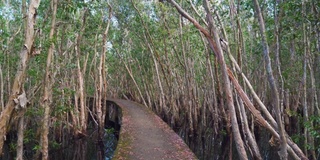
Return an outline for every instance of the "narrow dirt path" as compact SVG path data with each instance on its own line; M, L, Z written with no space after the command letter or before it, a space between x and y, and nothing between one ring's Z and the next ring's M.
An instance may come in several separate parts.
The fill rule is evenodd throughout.
M134 102L125 100L109 99L111 101L117 104L122 110L122 122L121 126L120 137L116 151L113 160L122 160L126 159L131 160L192 160L197 159L193 152L189 148L183 141L171 128L149 109L142 105Z

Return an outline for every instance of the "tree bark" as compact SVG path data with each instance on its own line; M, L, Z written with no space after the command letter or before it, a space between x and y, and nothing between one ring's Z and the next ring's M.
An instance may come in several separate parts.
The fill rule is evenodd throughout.
M49 142L48 138L49 130L50 106L52 101L52 86L54 78L54 75L52 71L53 69L53 64L52 60L54 59L54 53L53 55L54 48L54 44L55 43L51 42L51 44L48 51L46 69L44 84L44 91L42 100L40 103L41 106L44 110L44 115L41 128L41 146L42 160L48 160L49 158L49 152L48 154L49 148ZM52 0L52 9L53 13L52 14L51 27L49 36L49 40L52 41L55 32L56 19L57 7L57 0Z
M274 22L275 20L275 34L274 32L275 37L275 41L276 45L275 50L276 60L276 64L278 75L280 79L280 93L279 97L280 101L279 108L280 106L280 111L283 112L284 91L284 81L281 70L280 53L281 46L280 37L280 22L282 14L282 8L280 8L277 6L281 6L281 0L276 0L275 5L274 11L275 13ZM279 8L279 12L278 9L278 7Z
M279 139L280 137L276 130L264 119L260 113L254 106L250 101L248 97L243 90L238 82L233 75L230 69L228 71L229 76L235 87L238 92L239 95L242 99L246 105L248 109L253 115L258 124L262 126L268 130L274 137ZM289 145L288 150L292 157L297 160L301 158L302 159L307 159L305 156L297 146L289 139L288 140L288 144L285 145Z
M160 93L160 98L159 96L160 102L160 109L165 111L167 112L168 110L166 104L166 100L164 91L160 76L160 74L157 62L159 63L164 78L167 85L168 87L169 85L169 83L167 78L166 73L164 69L164 64L161 62L159 53L157 51L155 45L151 36L148 28L146 24L143 19L141 12L138 9L133 0L130 0L134 8L137 12L139 16L142 23L143 27L145 30L145 32L143 32L143 36L145 40L145 42L151 54L154 64L156 72L156 76L159 89Z
M287 149L287 145L284 126L282 119L280 108L280 104L279 95L275 80L274 78L269 55L269 47L267 42L265 30L265 26L261 11L259 4L257 0L253 0L255 10L259 23L260 31L262 40L263 50L263 54L265 62L269 85L271 89L273 104L276 116L277 123L279 127L280 139L280 149L279 153L280 159L284 160L288 159Z
M248 158L246 152L244 148L243 142L241 138L239 129L237 119L233 102L233 98L232 93L230 86L230 81L228 77L227 71L227 67L222 54L222 50L220 44L221 43L215 43L220 41L219 35L217 33L212 23L212 26L213 32L215 39L212 38L212 37L207 30L200 26L200 24L186 12L173 0L169 0L169 1L177 10L182 16L186 18L198 28L205 36L209 42L209 44L211 48L214 52L218 61L221 66L222 78L224 82L224 89L226 96L227 101L227 105L229 109L231 120L232 125L232 129L240 159L246 159ZM204 0L204 6L208 6L208 1ZM207 14L211 14L208 11L208 7L206 7L207 9Z
M231 64L233 70L235 73L237 69L239 78L238 76L239 79L241 75L244 75L240 72L242 71L241 66L242 60L241 56L242 44L241 46L243 37L241 36L242 34L240 23L236 10L235 5L233 0L232 0L228 3L230 3L230 15L234 15L231 17L232 21L236 21L237 26L233 23L235 37L235 41L237 41L238 49L238 61L237 63L231 53L229 45L226 45L225 48L228 56L232 63ZM243 99L238 99L239 103L238 103L241 115L243 118L242 122L243 126L243 131L245 135L246 140L248 143L253 155L251 155L257 159L262 159L257 143L253 135L252 131L250 131L247 117L246 112L243 105ZM215 15L216 15L219 22L224 36L226 41L228 42L228 38L220 17L217 11L215 9ZM239 31L236 30L238 29Z
M23 160L23 146L24 142L23 144L24 134L24 116L23 116L19 118L18 126L18 130L17 137L18 135L17 145L16 154L17 152L16 160Z
M102 122L104 121L102 111L103 104L104 104L106 100L105 98L107 98L104 96L107 91L105 79L106 73L105 67L106 55L107 47L106 49L107 43L107 37L109 30L110 23L112 14L112 10L110 4L109 7L109 13L107 25L104 33L103 34L103 38L102 42L103 48L102 46L102 51L100 59L99 67L98 68L99 80L98 97L95 98L99 99L96 101L98 102L97 107L97 116L99 127L99 131L102 130L103 130L104 123ZM100 137L100 132L99 135Z
M258 96L254 90L251 84L247 78L241 70L237 63L231 55L231 59L235 66L238 72L241 72L241 74L250 91L253 96L253 98L258 104L260 108L260 109L265 116L268 121L264 120L264 119L259 112L250 101L248 97L243 90L237 81L232 75L231 71L229 72L229 76L235 87L238 91L240 96L245 103L249 111L253 114L255 121L256 121L261 125L267 129L268 129L271 134L276 137L280 138L276 130L278 130L278 126L276 122ZM289 138L287 138L288 144L293 150L292 151L289 147L288 149L291 156L295 159L301 159L306 160L307 158L306 157L298 146Z
M0 111L1 113L4 109L4 83L3 74L2 67L0 64L0 102L1 108L0 106Z
M195 27L199 29L205 36L207 39L209 43L210 48L213 50L219 63L221 62L221 59L220 59L222 55L220 50L218 50L217 44L216 44L211 36L207 30L203 28L200 24L187 13L173 0L168 1L171 3L172 3L179 13L186 18L192 23L193 23ZM268 123L268 122L263 119L263 117L258 113L254 114L254 115L262 118L260 121L258 117L259 123L260 124L268 124L266 125L262 125L265 127L276 137L280 139L280 137L276 130L278 130L278 126L273 118L270 114L269 118L273 125L276 129L272 128ZM298 146L289 139L288 140L288 144L284 144L290 146L290 148L288 148L289 153L296 159L300 158L303 159L307 159ZM252 110L248 109L253 113L254 113L256 109ZM247 102L251 102L247 99ZM242 72L243 77L245 77L243 74ZM234 62L235 63L236 63L235 59ZM266 112L268 113L267 109ZM240 69L241 68L237 69L240 70ZM260 98L256 97L257 98L259 99Z
M192 99L191 93L190 70L191 67L188 62L188 58L186 56L186 49L185 44L183 40L183 21L183 17L181 16L179 16L179 37L183 59L184 69L184 74L185 84L184 82L185 87L183 87L187 90L186 92L187 96L186 99L183 100L186 101L186 105L187 115L189 126L189 127L191 134L193 133L194 129L194 121L192 117L192 107L193 107L191 99Z
M18 69L16 73L15 79L12 87L11 94L5 108L1 113L0 118L0 156L2 153L3 145L4 143L10 121L13 117L11 117L15 107L17 105L14 101L17 97L23 93L23 87L25 80L25 75L27 66L29 59L31 53L30 53L34 40L34 28L36 17L36 11L39 6L40 2L40 0L31 0L30 3L28 12L27 17L27 25L25 37L25 43L22 48L20 52L20 61L16 64L18 65Z
M80 103L80 124L81 132L84 133L86 132L87 126L86 120L87 114L87 112L85 100L84 79L84 73L81 69L80 60L81 57L80 52L81 54L80 46L82 38L82 33L84 33L86 22L86 18L88 10L87 8L86 8L83 13L82 20L82 25L80 31L77 36L76 40L77 40L75 48L76 56L77 73L78 79L78 91Z
M213 21L213 18L210 12L209 8L209 4L208 0L204 0L204 7L206 11L207 15L207 19L209 20L209 27L211 32L214 36L217 48L213 51L218 53L215 54L219 54L220 59L218 58L220 66L222 77L223 82L224 80L224 89L226 96L227 102L226 102L228 107L231 120L231 123L232 131L239 156L240 159L248 159L246 151L241 137L239 128L237 120L237 117L234 104L233 95L232 93L230 81L228 77L227 68L226 64L224 60L223 52L220 43L220 39Z
M127 71L130 77L134 83L134 84L136 87L138 91L139 95L140 96L142 100L144 105L147 107L148 107L147 103L146 103L145 99L142 94L141 90L134 77L131 70L129 68L127 64L123 61L123 65L124 64ZM118 51L117 52L116 50L117 54L119 54ZM119 57L121 57L120 54Z

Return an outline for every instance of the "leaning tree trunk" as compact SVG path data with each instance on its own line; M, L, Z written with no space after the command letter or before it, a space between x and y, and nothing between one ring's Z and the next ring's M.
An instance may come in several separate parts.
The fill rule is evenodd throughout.
M169 0L170 3L172 3L179 13L186 18L192 23L193 23L196 28L206 37L209 43L210 48L213 50L216 56L219 61L220 65L224 63L225 64L224 61L221 61L221 46L219 50L217 44L208 31L202 27L199 23L186 12L173 0ZM245 102L249 102L245 104L250 111L255 117L255 119L258 123L259 124L268 129L271 134L278 139L280 139L280 135L276 132L279 131L279 127L276 123L276 122L267 110L264 111L269 114L268 118L271 122L272 126L262 117L259 111L257 111L248 98L244 97L248 97L243 91L243 93L239 95L242 95L242 100ZM289 138L287 139L288 144L284 144L290 146L288 149L289 153L291 154L294 159L307 159L298 146ZM237 80L234 79L233 84L239 86L238 89L242 90L237 81ZM236 65L238 63L232 57L231 59ZM230 71L229 69L229 78L233 78ZM230 100L228 96L231 96L227 94L229 92L226 92L228 100ZM243 78L246 79L244 75L242 74ZM240 72L240 70L239 66L237 70L239 70ZM242 155L243 158L247 158L246 157ZM216 39L217 42L220 39ZM224 65L226 69L228 68ZM223 74L223 70L222 68L222 72ZM246 80L247 82L248 84L248 80ZM259 99L258 97L255 98ZM253 90L252 87L251 90ZM222 67L223 68L223 64Z
M50 106L52 99L52 88L53 80L54 76L52 72L53 66L52 60L54 55L53 53L54 49L54 43L50 40L52 40L54 35L56 22L57 2L58 4L57 0L52 0L53 6L52 10L53 10L52 16L51 27L49 35L49 39L51 42L51 44L48 51L45 77L44 84L44 91L42 99L40 103L41 106L44 110L44 115L41 128L41 134L40 138L41 146L42 160L46 160L49 159L49 155L48 151L49 143L48 137L49 131L49 126L50 110Z
M240 157L238 158L242 159L246 159L248 158L244 146L243 141L240 134L239 126L237 121L237 117L234 104L232 92L229 78L228 77L227 68L226 64L224 60L224 57L222 53L222 49L220 43L220 39L215 26L213 22L213 18L210 12L209 8L209 4L208 0L204 0L204 7L206 11L209 22L209 26L211 31L214 36L217 47L212 49L215 53L219 55L217 58L221 66L222 79L224 82L224 89L226 96L227 102L226 102L228 107L231 120L232 131L234 138L237 150Z
M262 40L263 48L263 54L265 62L268 79L272 94L273 104L276 116L277 123L279 127L280 139L280 149L279 154L280 158L285 160L288 159L287 148L287 140L285 135L285 131L283 123L281 116L279 95L278 91L273 74L271 63L269 55L269 47L267 42L266 35L265 26L261 11L259 4L257 0L253 0L256 14L258 18L261 36Z
M232 129L234 136L236 144L237 149L240 157L240 159L246 159L248 158L241 138L238 124L237 120L234 106L233 102L233 98L227 71L227 67L222 54L222 50L220 44L215 42L219 42L219 36L216 31L214 27L215 26L212 26L214 33L213 32L215 40L213 38L208 31L201 27L199 23L186 12L173 0L169 0L170 3L177 9L180 14L186 18L192 23L204 34L208 41L211 49L213 50L216 56L221 67L222 78L224 82L224 90L226 95L227 105L229 109L231 116ZM208 3L208 2L205 0L204 2L206 7Z
M143 36L145 40L145 42L151 54L154 64L156 72L156 77L160 93L160 110L163 111L169 112L168 111L166 104L166 100L164 91L163 86L161 80L160 74L157 62L158 62L161 70L164 76L163 76L167 85L169 84L168 80L167 79L166 73L164 69L164 64L162 63L161 62L160 56L155 46L155 44L151 36L147 25L143 19L143 17L141 13L138 9L134 2L134 1L131 0L131 2L134 8L137 12L141 20L142 25L146 32L143 32Z
M242 73L241 64L242 60L241 57L242 43L241 39L243 39L242 34L241 26L238 17L233 0L232 0L228 3L230 3L230 11L233 16L232 21L236 21L237 25L237 26L232 26L235 27L234 31L237 36L235 36L235 42L236 40L238 44L238 54L237 63L236 61L232 55L230 49L229 45L225 45L226 52L229 58L233 63L231 63L234 72L236 72L236 70L239 70L238 74L239 78L241 77ZM243 118L243 132L245 136L245 140L248 144L251 150L253 155L251 155L257 159L262 159L257 143L254 136L253 135L252 131L250 131L247 117L244 107L243 102L243 100L239 98L239 107L241 115ZM226 41L228 42L228 38L220 17L217 11L215 9L215 13L220 24L223 35L224 36ZM240 30L236 32L236 27Z
M40 2L40 0L31 0L30 3L27 16L27 24L25 38L25 42L20 53L20 61L17 63L18 67L14 82L13 83L11 94L5 108L1 113L0 118L0 155L2 154L2 150L6 135L8 131L8 128L10 121L13 117L11 117L13 112L16 111L13 109L21 107L26 107L26 103L27 101L25 93L23 87L25 80L25 75L32 48L34 40L34 28L36 17L36 11L39 6Z

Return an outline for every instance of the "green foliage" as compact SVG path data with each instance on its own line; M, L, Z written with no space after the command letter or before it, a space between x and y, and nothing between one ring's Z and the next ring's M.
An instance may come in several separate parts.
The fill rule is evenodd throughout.
M54 77L54 83L52 87L52 106L50 115L60 120L54 123L52 127L58 127L67 118L63 116L70 111L76 109L64 100L74 97L78 90L77 67L75 48L77 44L80 49L80 66L82 70L87 56L88 57L86 73L83 73L85 84L85 96L95 95L97 78L97 68L103 47L102 40L109 15L109 7L106 2L110 2L113 11L112 19L107 39L108 44L113 44L107 51L106 63L108 86L108 96L119 96L122 92L137 93L137 88L133 83L124 64L125 62L146 98L146 90L153 104L159 103L159 87L156 81L155 64L151 57L156 56L156 63L159 68L159 77L164 89L166 105L173 103L180 97L183 101L187 101L184 96L185 92L190 88L194 89L194 95L199 101L191 104L200 106L191 106L199 108L206 105L204 99L213 99L204 95L215 89L207 87L212 83L208 80L209 70L206 64L206 40L202 41L201 33L190 23L186 19L181 17L174 7L167 2L161 3L153 1L133 1L142 16L135 10L131 1L125 0L95 1L86 2L77 0L58 1L56 32L53 39L48 39L51 26L51 18L52 9L50 0L42 0L37 13L37 20L34 47L41 50L41 55L31 56L28 66L24 88L28 92L34 91L30 96L31 105L27 110L25 114L30 123L25 130L25 143L33 144L28 149L38 150L36 131L39 126L36 122L40 121L43 116L43 109L39 107L43 91L43 83L48 50L51 44L55 43L52 73L50 76ZM280 50L281 72L284 79L284 89L290 90L290 96L298 94L303 72L303 32L302 27L303 21L307 26L307 35L310 41L310 59L312 63L317 64L314 54L318 54L316 49L318 17L314 12L312 7L320 6L318 1L306 2L307 12L305 16L301 15L301 1L296 0L282 2L276 10L282 10L280 16ZM24 44L25 20L21 13L21 1L15 0L8 6L0 2L0 61L5 81L5 96L9 95L19 59L19 53ZM244 43L242 57L243 61L242 68L254 87L259 88L256 93L263 98L264 102L269 103L269 99L265 96L267 88L259 87L266 81L258 21L254 18L253 1L239 1L236 5ZM230 6L228 1L210 2L214 3L212 10L217 11L226 30L232 55L237 56L239 44L236 40L237 35L231 24L235 22L230 17ZM267 31L267 39L270 46L272 64L275 69L275 51L274 1L266 0L261 3ZM188 0L179 2L183 8L206 28L200 18L207 18L203 8L203 1L197 0L192 1L201 17L196 14ZM319 149L320 117L310 116L310 120L301 126L305 127L315 139L316 143L315 149ZM187 117L188 111L182 106L177 106L179 117ZM303 124L302 117L292 111L288 110L288 115L298 118L299 124ZM304 137L298 133L291 138L301 145ZM222 36L221 26L213 12L212 14L220 35ZM60 144L51 140L50 147L57 148ZM219 70L214 70L217 74L216 80L220 80ZM225 130L220 130L220 134L224 136L228 134ZM83 15L85 10L86 22L83 26ZM106 133L114 133L113 129L106 129ZM214 64L216 59L211 55L210 60ZM10 144L12 151L16 149L15 144ZM193 86L186 86L189 78ZM82 34L82 38L78 43L76 38ZM214 134L213 130L207 129L208 134ZM320 86L318 81L319 77L316 77L316 86ZM312 93L308 91L307 95L310 100ZM228 66L230 67L229 59L225 55ZM218 81L211 82L218 87ZM183 22L181 31L179 21ZM148 43L155 54L151 52ZM185 66L185 61L191 63ZM168 78L169 85L165 84ZM146 36L148 30L150 37ZM170 111L176 110L169 107ZM84 30L80 32L82 25Z
M303 142L304 138L304 136L303 135L299 133L300 134L295 134L291 136L291 138L293 141L294 142L297 144L301 144Z
M106 134L114 134L115 130L114 128L108 128L110 129L105 129Z
M32 129L26 129L24 132L24 143L27 144L34 141L35 139L36 141L36 131Z
M61 144L56 141L50 141L49 143L49 147L53 149L59 149L61 146Z
M38 108L33 106L33 107L28 108L26 111L25 116L30 117L39 117L40 115L40 118L43 114L44 110L42 108Z
M313 115L309 117L309 121L308 121L304 123L304 127L308 130L309 134L313 137L316 143L313 149L313 146L306 146L310 149L315 150L320 150L320 116Z
M9 148L11 152L12 152L16 151L17 145L15 142L11 142L13 143L9 143Z
M56 106L53 113L59 115L59 114L63 114L67 113L72 110L71 106L61 105L57 105L59 106Z
M224 129L222 130L220 130L219 133L220 135L225 136L227 135L227 131Z
M39 151L41 148L41 146L39 145L35 145L32 150L35 151Z

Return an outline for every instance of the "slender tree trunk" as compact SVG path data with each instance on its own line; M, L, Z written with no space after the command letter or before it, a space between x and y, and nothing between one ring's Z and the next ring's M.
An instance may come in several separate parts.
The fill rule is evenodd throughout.
M318 87L320 85L319 80L320 82L320 56L319 54L315 54L314 63L314 73L315 79L317 79L316 83ZM320 24L318 23L313 27L317 28L315 30L315 47L316 53L320 53ZM319 115L320 115L320 104L319 106L320 95L319 88L317 89L319 90L315 89L315 106L317 111L316 114ZM315 3L317 2L315 1L313 1L313 12L315 16L316 14L317 19L320 19L319 11L318 10Z
M228 3L230 3L230 10L232 17L231 16L232 21L236 21L236 23L233 23L235 37L235 41L237 41L238 42L237 47L238 50L237 63L231 53L229 45L225 45L225 49L229 58L233 63L231 63L233 69L235 72L237 68L239 72L238 71L239 76L242 75L241 63L242 63L241 53L243 52L242 49L242 43L240 39L244 38L241 36L242 34L240 22L238 18L238 17L234 2L233 0L232 0ZM262 159L259 149L259 148L255 139L249 128L247 117L245 110L243 106L243 102L240 98L238 101L239 101L238 105L240 105L239 108L240 113L243 118L242 122L243 126L243 132L246 136L245 135L246 140L248 143L250 148L253 153L253 156L257 159ZM220 24L223 35L224 36L226 41L228 42L228 38L225 30L221 21L221 19L217 11L215 9L215 14Z
M77 36L77 40L75 48L76 55L76 59L78 82L78 91L80 103L80 122L81 132L85 134L87 126L86 121L87 110L86 107L85 99L84 80L84 74L82 70L81 71L80 59L81 57L80 52L81 54L80 46L82 38L82 33L84 32L86 23L86 18L88 10L89 9L85 9L83 13L82 22L82 26Z
M139 86L134 78L134 77L131 70L129 68L127 64L123 61L123 65L124 64L126 69L129 74L130 77L134 83L137 88L139 94L142 100L144 105L147 107L148 107L148 106L143 96ZM117 53L119 54L118 51ZM121 57L120 55L119 57Z
M316 107L318 107L317 100L316 88L315 83L314 71L312 67L311 66L310 61L312 60L309 60L308 67L310 74L311 89L311 93L310 108L310 113L313 115L317 115L315 111ZM313 160L314 160L318 159L316 158L315 145L315 141L314 137L309 134L309 146L311 146L311 150L310 150ZM310 123L310 125L312 128L313 130L314 124L312 120ZM309 40L307 40L308 45L307 45L310 50ZM310 53L308 51L308 57L311 57Z
M232 128L236 144L237 149L240 157L240 159L247 159L246 151L245 151L242 139L241 138L237 120L234 107L231 89L230 86L230 82L227 73L227 68L222 54L222 50L220 44L221 43L214 43L220 41L219 35L216 32L214 26L211 27L213 27L214 35L215 39L212 38L208 31L201 27L200 24L187 13L173 0L169 0L169 2L173 4L173 6L177 9L180 14L186 18L196 26L206 37L212 50L213 50L216 55L216 57L221 66L222 78L224 82L224 90L226 95L227 103L231 117ZM210 14L208 11L208 2L204 1L208 14ZM212 15L211 18L212 20Z
M16 160L23 160L23 146L24 142L23 144L24 134L24 116L23 116L19 118L18 127L18 132L17 134L18 138L17 143L17 147L16 151L17 153Z
M220 77L218 73L219 72L218 69L219 68L218 65L218 61L219 60L215 59L214 66L214 73L216 78L216 82L217 86L216 85L217 91L217 96L215 97L219 97L219 99L220 103L218 104L217 102L217 107L219 104L220 111L222 114L226 122L227 129L226 127L227 133L230 133L230 143L232 143L232 134L230 130L231 126L230 119L230 115L227 115L226 112L227 107L226 109L223 96L223 92L222 90Z
M251 149L254 159L258 160L262 160L262 157L260 153L259 148L255 139L252 132L251 131L249 127L248 120L246 113L246 111L244 107L243 101L239 98L240 112L243 118L243 123L244 131L243 131L246 136L246 138L248 142L249 146Z
M232 27L234 35L234 39L233 42L235 42L236 47L236 51L235 51L237 55L237 61L240 67L241 67L242 60L241 55L241 50L240 52L241 46L239 40L240 37L239 36L240 23L238 19L238 14L236 9L235 4L233 0L231 0L229 1L230 11L230 15ZM224 29L225 28L222 28L224 37L228 43L228 40L226 32ZM228 47L227 51L229 56L231 54L230 49L227 45L226 47ZM233 71L234 69L233 63L232 62L231 64ZM217 12L216 10L215 12Z
M273 104L276 116L277 123L279 127L280 139L280 149L279 154L280 158L284 160L288 159L287 149L287 145L284 126L282 119L280 108L280 104L279 95L275 80L274 78L269 55L269 47L267 42L265 30L265 26L258 0L253 0L254 4L255 11L257 15L259 23L260 31L262 40L263 48L263 54L265 62L269 85L271 89Z
M103 45L101 54L100 61L98 69L99 79L98 97L95 98L98 98L97 113L99 127L99 131L103 129L104 124L103 121L104 121L102 111L103 110L102 107L106 100L104 95L107 92L105 78L106 72L105 67L107 44L107 37L109 30L110 22L112 14L112 11L110 5L109 6L109 15L107 24L106 29L103 35L102 45ZM100 132L99 135L100 137Z
M304 122L308 122L309 120L309 107L307 101L307 66L308 60L307 55L308 57L307 50L308 50L307 41L306 25L303 21L302 27L303 33L303 48L304 52L303 65L303 76L302 80L303 88L303 95L302 99L303 111L303 118ZM310 135L307 127L304 127L304 151L307 157L308 157L308 147L310 140ZM305 17L306 11L305 0L302 0L302 17Z
M243 101L246 105L248 109L253 115L258 123L259 124L267 129L274 137L279 139L280 137L276 130L263 118L261 114L254 106L250 101L248 96L245 93L241 87L238 82L235 78L230 70L228 70L228 72L229 76L235 87L238 92L239 96L241 97ZM297 160L301 158L301 159L305 160L307 159L303 153L301 151L297 145L293 143L289 138L288 140L288 144L286 144L288 148L288 150L292 157L293 158Z
M262 112L266 117L267 121L266 120L267 124L269 122L270 124L273 128L270 128L263 125L263 126L269 130L272 135L276 136L273 130L278 130L278 126L276 122L269 112L266 107L258 96L256 92L254 90L251 84L247 78L244 74L245 73L241 73L242 76L249 90L253 96L253 99L256 101ZM301 150L296 144L292 142L290 138L287 138L288 144L293 149L295 153L290 153L292 157L295 157L295 159L307 159L306 157ZM250 106L254 106L247 103L245 102L249 102L249 99L243 97L242 99L246 104L251 113L254 115L255 119L259 121L259 124L263 124L265 120L262 119L260 120L259 116L255 116L257 115L251 108L250 110ZM235 65L236 68L238 72L242 72L240 69L240 68L235 60L231 54L231 60ZM236 81L233 81L233 83L236 87L238 85ZM230 77L232 81L233 80L232 76ZM238 94L241 95L241 93ZM261 113L257 114L260 115L260 114ZM299 157L296 156L298 155Z
M49 130L50 106L52 101L52 86L54 78L54 75L52 71L53 69L53 65L54 53L53 55L54 48L54 44L52 41L50 47L48 51L45 77L44 84L44 91L42 100L40 104L41 106L44 110L44 115L41 128L41 144L42 160L48 160L49 158L49 152L48 154L49 148L49 142L48 138ZM49 39L52 40L55 32L56 19L57 7L57 0L52 0L52 7L53 14L52 12L51 31L50 29Z
M193 107L191 99L192 98L191 93L190 75L190 67L191 67L188 63L188 59L186 56L186 48L185 44L183 40L183 17L181 16L179 16L179 34L181 49L183 57L184 69L185 89L187 90L186 93L187 94L186 107L185 105L188 114L187 114L189 125L190 130L193 134L194 128L194 124L192 116L192 107Z
M211 82L212 93L212 97L211 101L210 99L208 100L213 102L212 103L208 103L209 107L210 114L213 114L214 120L215 118L214 124L214 128L216 135L218 132L219 126L218 124L219 116L219 111L218 106L217 97L215 89L215 82L214 75L211 62L210 59L209 51L208 51L206 60L207 62L207 68L209 69L209 73ZM212 106L213 104L214 108Z
M145 32L143 32L143 36L150 52L153 60L156 72L156 76L159 89L160 93L160 106L161 110L168 112L168 110L166 104L166 100L164 91L160 76L160 74L157 62L158 62L167 86L169 86L169 83L166 75L164 69L164 64L161 62L159 54L156 49L155 45L151 36L148 28L146 24L143 19L142 15L135 4L133 0L130 0L133 6L137 12L141 20L143 27L145 30Z
M314 81L313 70L312 70L310 65L312 62L310 51L310 41L307 35L308 35L307 28L305 23L304 21L302 25L303 29L303 47L304 51L303 72L303 81L302 79L303 87L303 112L304 122L309 122L309 116L313 116L311 115L314 114L314 85ZM305 153L308 158L308 152L311 153L311 157L315 160L316 158L314 142L314 138L310 135L309 128L305 126L304 129L304 137L305 135L304 141ZM311 89L311 99L308 104L307 99L308 98L307 91L307 86L308 88L307 81L307 75L308 69L306 68L309 68L310 72ZM306 1L302 0L302 15L303 19L305 19L306 13ZM313 128L313 123L311 120L310 123L311 128ZM307 148L311 147L311 149Z
M308 122L309 118L308 112L307 95L307 83L306 79L307 75L307 56L305 42L306 42L305 27L303 27L304 37L303 35L304 46L304 50L303 67L303 76L302 80L303 88L303 103L302 101L303 109L303 116L304 122ZM307 150L309 134L308 135L308 130L305 126L304 131L304 151L307 157L308 157L308 148ZM303 26L305 26L304 23Z
M3 76L2 67L0 64L0 102L1 108L0 106L0 111L1 113L4 109L4 81Z
M225 62L220 43L220 38L216 30L216 28L213 22L213 18L210 12L209 8L209 4L208 0L204 0L204 7L206 11L209 22L209 26L212 33L214 35L214 39L216 43L217 48L214 48L214 52L219 55L217 58L219 61L221 69L222 78L224 82L224 89L226 96L228 109L229 109L230 118L231 118L232 131L236 145L236 146L239 156L240 159L248 159L245 148L244 147L243 141L241 137L239 128L237 120L236 111L235 112L234 102L230 85L230 81L228 77L227 71L227 67Z
M23 155L24 141L23 143L24 135L24 115L23 115L19 118L18 125L18 131L17 135L18 139L17 141L17 145L16 154L17 152L16 160L23 160ZM26 4L26 0L22 0L22 4L21 11L23 15L22 16L22 17L24 20L23 28L26 28L27 24L27 18L25 18L27 14L26 9L27 8ZM0 99L3 100L3 96L2 94L3 88L3 84L1 84L1 95ZM1 66L0 67L0 73L1 78L2 79L2 75ZM2 107L4 107L3 102L2 103ZM3 108L1 109L3 110L5 108ZM26 31L25 34L26 36ZM1 80L1 82L3 81ZM22 112L24 112L23 110Z
M1 113L0 118L0 156L2 153L3 145L4 143L10 121L13 117L11 117L12 114L16 105L20 105L21 107L21 102L20 104L16 104L14 100L18 98L18 96L23 94L23 87L25 80L25 74L31 51L34 39L34 28L36 17L36 11L39 6L40 2L40 0L31 0L30 3L28 12L27 17L27 25L25 37L25 42L20 53L20 61L17 63L18 67L14 82L12 87L11 94L5 108Z
M211 49L213 50L216 56L219 61L218 61L221 65L221 61L220 57L222 56L221 51L222 50L219 50L216 43L214 43L214 41L208 31L201 27L200 24L187 13L173 0L168 1L173 4L180 14L184 16L186 18L192 23L193 23L196 28L197 28L204 34L208 41ZM280 137L279 135L274 128L273 128L267 123L260 114L261 113L254 113L257 111L251 110L254 108L250 101L248 99L244 102L249 102L245 105L251 104L251 106L252 108L248 108L258 119L260 124L264 124L263 126L267 128L275 137L280 139ZM293 148L287 148L289 149L289 153L296 159L298 159L297 155L294 154L298 154L301 159L306 159L305 155L301 152L300 148L289 139L288 140L288 145ZM272 116L268 118L270 118L272 122L275 122ZM278 127L277 124L274 124L275 127L278 131ZM234 83L234 84L238 84L235 80ZM230 75L229 76L231 79Z
M276 65L279 78L277 79L280 79L280 83L279 100L280 100L279 105L281 113L285 113L283 111L284 91L284 81L281 70L280 53L281 42L280 41L280 20L282 13L282 8L279 8L279 12L278 10L278 6L281 6L281 0L276 0L275 5L274 11L275 15L274 19L275 23L275 41L276 45L275 49L276 61Z

